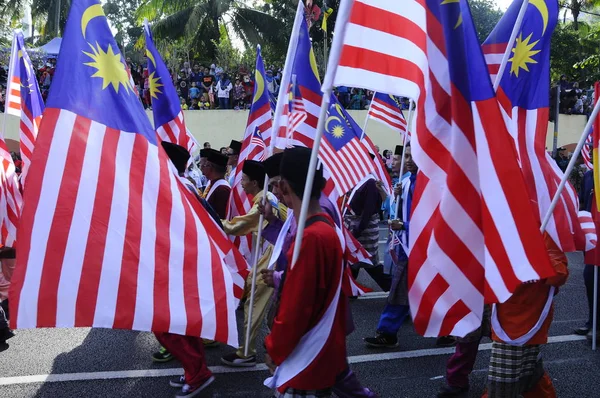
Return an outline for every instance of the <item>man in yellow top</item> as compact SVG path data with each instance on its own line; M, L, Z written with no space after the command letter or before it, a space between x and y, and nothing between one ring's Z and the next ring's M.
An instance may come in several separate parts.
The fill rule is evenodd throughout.
M260 244L259 258L256 269L258 273L267 268L272 252L273 247L264 239L256 243L256 235L258 230L260 215L258 208L263 199L263 186L266 173L263 165L258 161L246 160L243 165L241 185L246 194L251 198L253 206L245 215L232 218L230 221L223 220L223 229L228 235L237 236L243 236L253 233L253 245ZM221 358L223 364L234 367L252 367L256 365L256 351L255 344L258 332L266 314L266 310L272 294L273 288L267 286L260 277L256 279L256 284L252 314L250 338L248 342L248 357L244 355L246 328L247 330L250 301L249 299L252 280L252 273L250 273L246 281L246 295L247 299L244 306L244 329L239 333L243 340L237 352L226 355ZM277 209L277 201L273 194L267 191L267 198L272 205L273 209ZM265 217L264 227L268 224Z

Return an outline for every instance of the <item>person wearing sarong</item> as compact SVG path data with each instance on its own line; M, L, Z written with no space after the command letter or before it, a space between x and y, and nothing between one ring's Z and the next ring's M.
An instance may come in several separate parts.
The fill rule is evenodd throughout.
M267 268L273 247L269 242L262 238L260 242L256 242L257 233L259 228L260 214L258 208L263 199L263 186L266 175L264 167L259 161L245 160L243 166L241 184L246 194L251 198L253 206L245 215L235 217L228 221L222 220L224 230L227 235L242 237L252 233L254 240L253 245L260 245L259 257L256 267L258 273ZM244 325L239 334L243 339L239 349L235 352L223 356L220 361L226 365L234 367L251 367L256 365L256 339L266 313L273 289L265 284L261 277L257 277L255 286L251 325L250 339L246 342L245 338L249 320L250 300L252 281L252 272L247 277L245 289L246 300L244 304ZM277 207L277 201L273 193L267 192L267 199L275 210ZM244 355L246 343L248 346L248 356ZM264 220L263 228L268 225L268 221Z
M568 278L567 258L546 233L544 238L551 262L556 272L555 276L545 279L521 284L507 301L496 305L492 313L492 348L487 381L487 391L482 397L497 398L555 398L556 394L551 379L544 369L540 353L541 346L547 343L549 328L553 318L553 297Z
M234 180L237 166L242 147L242 143L236 140L232 140L227 151L228 160L227 167L228 169L225 178L229 183L232 188L234 185Z
M212 149L206 149L206 159L201 170L203 175L207 177L209 181L203 192L202 196L211 206L222 220L227 217L227 208L231 189L230 185L225 178L226 169L228 160L227 156L223 155L219 151Z
M295 238L297 227L292 211L285 212L287 217L291 217L289 221L285 218L279 219L273 215L269 205L264 207L260 206L259 210L268 218L269 224L263 231L263 236L275 247L278 240L283 239L281 250L277 259L270 259L271 265L275 260L275 268L261 271L263 279L266 284L274 288L273 301L267 317L269 329L271 327L277 311L282 286L283 276L288 264L287 253ZM339 374L333 387L333 392L340 398L377 398L376 394L369 389L362 386L355 373L347 365L346 369ZM275 195L279 201L280 211L282 205L285 201L279 189L280 173L280 165L284 153L280 153L272 156L263 162ZM333 221L336 226L341 227L341 222L335 206L322 192L318 202L323 210ZM354 331L354 326L351 309L347 304L346 334L347 336ZM310 150L304 155L310 158ZM347 301L347 295L342 298ZM286 235L280 237L281 232ZM318 174L317 179L322 178Z
M400 178L399 173L401 168L403 147L398 145L396 146L394 154L392 158L391 173L392 187L398 186L400 182ZM392 220L396 218L396 210L397 196L394 194L387 197L383 202L382 209L386 220ZM390 250L385 249L383 257L383 272L386 274L392 274L393 268L393 262ZM389 228L386 248L389 248L395 234L396 233Z
M322 178L316 178L312 188L300 254L296 263L292 264L294 243L287 252L288 264L281 292L280 303L270 332L265 341L267 352L265 362L274 376L264 383L274 389L274 397L294 398L299 397L330 397L337 377L347 367L345 338L346 324L346 301L342 299L342 283L344 255L334 222L320 207L319 199L323 185ZM282 159L280 188L286 202L297 217L300 212L311 152L302 148L293 148L285 151Z
M410 312L408 300L408 258L405 250L408 246L408 240L412 202L415 189L418 169L412 158L410 146L405 151L405 168L407 173L403 176L401 186L397 186L394 193L400 200L399 213L390 224L390 228L393 234L393 240L389 248L393 262L392 283L386 305L381 315L377 329L377 334L373 337L367 337L363 340L368 347L379 348L392 348L398 346L397 334L404 321ZM396 208L395 202L391 207Z

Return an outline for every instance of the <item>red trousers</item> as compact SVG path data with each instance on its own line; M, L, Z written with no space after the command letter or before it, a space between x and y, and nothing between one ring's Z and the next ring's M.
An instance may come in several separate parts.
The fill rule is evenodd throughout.
M197 387L204 383L209 378L212 376L212 372L208 369L205 358L204 346L201 338L197 337L179 335L168 333L154 333L160 344L172 354L183 365L185 380L187 384L193 387Z

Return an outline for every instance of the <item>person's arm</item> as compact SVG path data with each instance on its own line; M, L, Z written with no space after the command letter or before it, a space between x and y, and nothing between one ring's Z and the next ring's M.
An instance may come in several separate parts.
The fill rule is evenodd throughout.
M226 220L222 220L223 225L223 229L226 234L236 236L244 236L250 233L257 232L260 215L258 211L258 206L254 205L248 213L244 215L235 217L228 221Z
M308 234L303 237L301 251L302 255L298 260L293 269L287 271L286 280L283 287L279 309L272 326L271 331L265 341L266 350L274 363L279 365L290 355L304 335L308 332L316 303L318 288L317 274L319 275L314 259L319 249L319 244L314 236Z

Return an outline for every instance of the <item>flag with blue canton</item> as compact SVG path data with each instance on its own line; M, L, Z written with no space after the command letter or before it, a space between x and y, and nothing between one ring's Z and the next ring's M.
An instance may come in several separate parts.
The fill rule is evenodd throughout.
M20 118L19 130L20 146L20 152L22 160L20 182L24 185L39 129L43 112L45 108L34 69L26 49L22 32L15 31L13 39L8 81L6 113L14 115Z
M146 56L148 60L148 79L150 96L152 101L152 108L154 119L154 125L157 133L162 141L166 141L177 144L186 148L190 153L194 153L199 147L196 141L186 127L178 95L169 72L154 44L151 31L147 21L144 21L144 28L146 43Z
M348 192L376 169L375 164L366 147L361 141L362 132L354 120L349 117L335 96L332 94L322 141L319 150L319 158L323 163L330 174L340 195L343 195Z
M269 99L272 113L275 113L277 104L277 98L274 94L269 91Z
M260 162L266 159L267 155L267 148L262 135L258 127L257 127L252 137L251 142L252 145L259 150L263 152L262 153L259 158Z
M261 161L267 157L267 150L270 146L272 137L272 120L271 103L268 88L266 84L266 75L260 47L258 45L255 72L255 82L253 99L242 144L242 148L240 154L233 181L230 199L228 217L229 219L236 216L245 215L252 207L252 202L243 189L241 182L242 178L243 162L246 160L252 160ZM240 249L241 253L250 258L252 243L252 234L242 237L234 237L233 239L236 246ZM259 130L264 146L256 145L259 141L255 139L255 134Z
M558 2L554 0L540 0L529 2L504 72L500 80L497 96L509 132L514 139L514 143L528 189L528 194L535 209L536 217L541 221L547 212L563 174L546 150L546 138L549 118L550 86L550 50L551 38L558 19ZM562 194L562 200L553 212L546 231L563 251L583 250L585 243L584 233L578 221L578 195L571 184L567 183ZM482 46L491 74L496 75L502 56L505 52L523 0L516 0L509 8Z
M99 0L73 0L66 25L62 49L36 144L24 198L24 207L19 226L19 249L10 292L11 320L13 328L56 327L98 327L163 332L203 337L237 345L238 339L235 324L235 312L247 272L247 265L202 205L189 181L182 177L188 156L166 143L158 146L157 137L129 82L129 77Z
M277 112L281 112L281 121L275 144L277 148L284 149L288 146L299 146L312 147L317 126L320 107L322 101L321 84L316 61L314 54L306 21L302 20L294 53L286 62L291 62L291 67L283 68L289 75L291 97L289 103L279 105ZM296 76L296 81L292 85L292 76ZM288 139L290 132L293 132L293 139ZM295 113L293 108L298 109Z
M388 94L377 92L374 96L369 108L368 115L371 118L381 123L398 132L403 136L407 133L407 123L402 112L401 107L400 99L396 96Z

